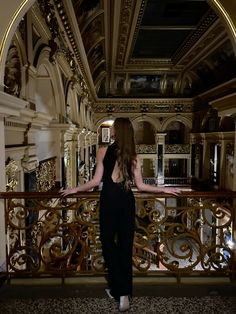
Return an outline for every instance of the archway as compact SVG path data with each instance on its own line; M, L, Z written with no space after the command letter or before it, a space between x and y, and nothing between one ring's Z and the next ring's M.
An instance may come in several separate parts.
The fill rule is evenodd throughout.
M18 25L23 17L34 3L37 0L21 0L23 1L16 0L12 0L0 5L5 7L3 9L1 6L0 15L0 86L4 86L4 71L7 53L11 43L14 34Z

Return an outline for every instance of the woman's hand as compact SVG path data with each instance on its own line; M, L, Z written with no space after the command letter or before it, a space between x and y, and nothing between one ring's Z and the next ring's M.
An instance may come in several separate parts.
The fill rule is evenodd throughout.
M165 187L161 189L161 192L169 194L176 196L178 196L181 192L181 190L177 188L171 188Z
M64 197L68 195L77 193L77 188L68 188L66 189L60 189L59 193L60 195L60 196Z

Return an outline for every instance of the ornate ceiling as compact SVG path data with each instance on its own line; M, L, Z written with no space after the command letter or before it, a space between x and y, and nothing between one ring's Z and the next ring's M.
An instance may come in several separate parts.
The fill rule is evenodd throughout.
M234 76L234 72L229 64L235 63L232 46L225 35L225 30L215 13L206 1L193 0L145 0L141 1L123 0L119 1L83 0L72 0L74 11L83 42L96 92L99 97L192 97L222 82L227 78L222 77L222 68L227 67L227 76ZM220 77L216 77L219 71Z
M201 0L72 0L63 1L66 13L71 25L76 23L75 42L79 43L80 60L84 70L85 78L94 99L98 101L108 99L129 99L134 98L138 99L169 98L195 98L235 78L236 64L233 48L224 25L221 20L209 5L207 1ZM219 88L217 97L225 93L225 88ZM236 85L231 83L231 88L235 91ZM210 100L215 98L211 92ZM58 0L54 2L62 2Z

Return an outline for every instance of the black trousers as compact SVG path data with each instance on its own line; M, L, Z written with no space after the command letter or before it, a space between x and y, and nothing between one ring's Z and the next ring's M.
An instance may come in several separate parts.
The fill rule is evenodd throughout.
M117 197L112 197L112 189L110 189L109 196L105 197L104 193L101 193L100 216L100 233L103 255L108 274L108 284L112 295L117 299L123 295L128 295L132 296L133 285L132 280L132 261L133 245L135 221L135 203L133 195L131 192L124 195L119 191L115 196Z

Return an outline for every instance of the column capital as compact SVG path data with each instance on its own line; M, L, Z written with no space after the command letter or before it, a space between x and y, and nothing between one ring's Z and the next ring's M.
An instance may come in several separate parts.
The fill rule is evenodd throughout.
M156 133L155 137L156 143L163 144L165 143L165 138L167 134L168 133Z

